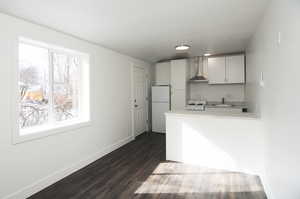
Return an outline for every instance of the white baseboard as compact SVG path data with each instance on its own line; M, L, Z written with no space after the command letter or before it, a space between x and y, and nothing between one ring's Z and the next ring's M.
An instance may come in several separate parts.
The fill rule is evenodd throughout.
M4 199L24 199L34 194L55 183L67 176L73 173L86 166L102 157L107 154L115 150L135 139L131 136L119 141L112 145L94 154L89 157L82 160L68 167L62 169L37 181L36 182L25 187L16 192L9 195L3 198Z

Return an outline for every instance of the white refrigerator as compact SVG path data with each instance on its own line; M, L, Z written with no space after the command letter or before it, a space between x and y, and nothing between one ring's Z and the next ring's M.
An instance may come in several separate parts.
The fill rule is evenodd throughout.
M170 86L152 86L152 132L164 133L166 132L166 128L165 113L166 112L170 110Z

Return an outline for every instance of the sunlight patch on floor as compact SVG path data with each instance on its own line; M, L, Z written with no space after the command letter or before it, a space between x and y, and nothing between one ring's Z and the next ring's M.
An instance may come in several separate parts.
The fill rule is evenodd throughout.
M190 165L172 162L167 162L165 163L160 163L150 176L149 176L135 192L135 194L156 194L161 193L165 194L170 193L174 194L191 193L207 193L230 192L253 192L264 191L257 176L249 175L241 173L198 167Z

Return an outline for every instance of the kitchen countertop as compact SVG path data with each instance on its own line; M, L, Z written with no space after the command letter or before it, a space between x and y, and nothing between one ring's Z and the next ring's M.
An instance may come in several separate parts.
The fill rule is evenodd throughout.
M220 118L224 117L227 118L249 118L256 119L260 118L255 114L254 113L234 112L230 112L222 111L218 112L214 111L197 111L183 110L180 110L176 111L170 111L165 113L167 117L168 116L175 116L186 117L186 116L190 117L209 116L214 116Z

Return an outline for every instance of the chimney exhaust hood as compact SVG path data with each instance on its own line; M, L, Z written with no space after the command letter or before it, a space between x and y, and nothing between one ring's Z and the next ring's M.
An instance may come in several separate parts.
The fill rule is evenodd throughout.
M202 57L195 57L194 60L196 67L196 73L194 77L190 79L190 82L208 82L208 80L204 77L203 72L203 62ZM200 65L200 59L201 61L201 68Z

